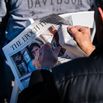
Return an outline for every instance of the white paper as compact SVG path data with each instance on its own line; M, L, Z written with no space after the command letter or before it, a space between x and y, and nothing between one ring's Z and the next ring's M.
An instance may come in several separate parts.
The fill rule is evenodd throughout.
M58 31L59 35L59 45L63 46L62 47L62 53L61 50L58 54L58 65L60 64L68 61L78 57L85 56L83 53L83 51L79 48L78 47L76 43L70 35L66 31L66 26L68 25L63 25L63 28L57 29L61 26L54 24L46 23L38 21L35 21L30 25L22 32L13 40L5 46L3 48L4 53L7 59L7 63L10 67L15 77L15 79L21 91L22 90L27 86L26 80L27 81L31 74L31 72L29 72L27 67L26 66L28 62L30 58L28 57L30 56L29 54L30 53L29 49L31 44L35 42L41 44L39 45L44 44L48 42L51 43L52 47L55 48L57 47L57 44L54 38L54 36L53 34L49 32L48 28L52 26L56 27L54 28L60 31ZM94 12L92 11L87 12L71 13L61 15L59 15L65 19L70 18L67 20L70 20L71 24L76 25L89 26L87 27L93 28L94 18ZM18 56L23 55L23 60L22 58L19 65L17 61L18 60L16 60ZM28 54L29 55L25 57L24 56ZM57 52L59 50L58 48ZM29 53L26 53L28 52L29 50ZM23 61L26 60L26 62ZM21 68L23 69L20 69Z

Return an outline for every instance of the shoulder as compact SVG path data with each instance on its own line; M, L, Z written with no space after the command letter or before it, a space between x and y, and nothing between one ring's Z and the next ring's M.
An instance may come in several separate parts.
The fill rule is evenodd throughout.
M60 90L62 96L62 94L64 95L63 99L69 102L72 101L73 103L76 102L81 102L81 100L90 101L93 99L93 101L98 101L98 97L101 97L103 94L100 89L103 85L103 64L102 66L103 60L103 56L99 55L96 55L96 56L85 58L79 58L66 63L61 65L54 68L53 72L52 72L55 79L55 82L58 89ZM93 98L94 96L94 100ZM86 98L88 99L85 99Z
M95 55L97 56L87 57L79 58L68 62L55 67L56 68L53 68L52 72L54 77L59 78L60 76L60 78L65 76L66 77L72 77L74 74L74 76L85 75L93 73L93 74L98 73L103 73L103 71L102 66L103 68L102 64L103 60L103 56L99 55Z

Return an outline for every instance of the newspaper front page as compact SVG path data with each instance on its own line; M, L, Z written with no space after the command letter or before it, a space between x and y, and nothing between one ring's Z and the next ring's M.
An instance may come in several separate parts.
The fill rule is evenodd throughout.
M53 53L56 53L58 60L55 66L60 64L71 60L79 57L83 57L86 56L84 52L80 49L76 43L66 30L67 26L76 25L80 25L90 27L93 31L94 19L94 11L90 11L88 12L84 12L74 13L64 14L59 16L55 15L51 15L47 17L40 19L42 20L35 21L31 24L22 32L13 40L4 47L3 48L4 53L7 59L7 63L10 67L14 75L19 88L22 90L27 87L29 79L31 72L37 69L37 67L32 63L33 59L36 59L36 54L34 58L33 56L34 49L32 48L34 44L38 44L40 46L39 48L43 45L47 43L49 43L52 48L52 50L56 50L57 51ZM35 50L38 49L37 45ZM94 34L92 35L91 36L92 39Z

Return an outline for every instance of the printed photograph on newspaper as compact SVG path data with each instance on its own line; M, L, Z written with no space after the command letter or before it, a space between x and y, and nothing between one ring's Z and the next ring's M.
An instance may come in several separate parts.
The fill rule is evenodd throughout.
M94 31L95 33L94 24L94 12L92 11L88 12L73 13L65 14L59 16L54 14L43 18L41 20L37 20L32 23L23 31L14 39L9 43L5 46L3 47L3 51L6 57L7 61L6 60L7 63L10 67L15 77L16 83L17 81L18 86L21 90L27 87L30 75L33 71L40 69L46 69L52 71L52 69L53 67L61 64L62 63L67 62L73 59L86 56L86 55L79 47L75 41L67 31L67 27L69 26L76 25L81 25L90 27L92 31L91 40L94 36ZM88 22L85 22L84 19L87 19L87 14L88 16ZM81 19L81 21L78 22L79 19Z

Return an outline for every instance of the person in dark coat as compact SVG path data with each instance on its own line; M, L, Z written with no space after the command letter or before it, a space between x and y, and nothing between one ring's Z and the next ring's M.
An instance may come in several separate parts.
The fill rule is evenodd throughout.
M97 35L96 33L97 42L96 46L93 45L90 40L90 32L88 28L79 26L76 26L68 28L69 32L71 32L71 34L81 48L86 53L88 57L79 58L53 68L52 72L54 77L55 82L57 86L61 99L62 103L102 103L103 101L103 80L103 34L103 9L100 7L98 7L98 13L99 15L97 20L99 20L97 23Z
M71 27L67 28L67 29L71 34L78 44L82 50L86 53L87 53L87 57L78 58L68 62L60 65L53 68L51 74L48 70L48 73L44 75L46 76L49 75L54 78L50 81L46 81L47 84L52 83L49 85L44 85L46 84L42 82L44 86L44 87L41 85L37 83L32 86L32 90L30 85L28 88L29 88L28 92L26 92L24 93L25 90L21 92L21 93L18 100L22 99L26 96L24 95L30 95L28 100L27 98L24 99L29 101L25 103L33 103L35 102L30 102L30 100L33 100L37 103L45 102L44 95L46 99L45 93L46 92L41 92L46 89L47 91L46 93L49 94L53 94L57 96L57 102L55 96L51 97L51 95L48 95L47 97L49 101L46 102L51 103L50 101L57 103L102 103L103 101L103 41L102 43L100 36L101 38L101 35L103 40L103 35L99 34L97 40L97 44L99 45L95 47L92 43L90 39L90 33L89 28L85 27L77 26L73 26L75 27ZM98 26L102 26L103 29L103 10L99 7L98 6L99 16L100 14L99 19L102 21L100 25ZM38 81L38 80L35 75L33 81ZM31 93L34 89L33 95L32 96ZM38 97L38 95L37 93L39 93L39 98L35 98ZM40 98L43 101L39 101ZM25 102L17 102L19 103L23 103ZM37 90L38 92L39 90L41 91L36 93ZM102 29L97 27L99 31L99 29ZM55 88L50 88L53 86ZM40 80L39 83L41 83ZM45 81L44 78L43 80ZM38 89L35 89L36 88ZM53 100L55 101L52 101Z

